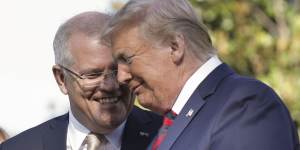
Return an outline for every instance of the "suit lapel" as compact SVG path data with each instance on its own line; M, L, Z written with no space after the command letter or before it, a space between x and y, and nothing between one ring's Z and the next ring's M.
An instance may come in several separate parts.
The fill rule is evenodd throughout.
M146 149L146 148L150 143L154 137L157 133L158 130L161 125L162 121L161 117L152 118L149 114L146 113L146 111L140 109L135 107L130 114L127 120L124 130L122 139L122 143L121 150L141 150Z
M136 107L134 107L127 119L127 120L123 134L121 150L141 150L146 149L156 134L157 134L158 130L162 124L162 117Z
M68 114L66 114L61 117L57 118L51 122L45 130L45 131L42 138L44 150L66 150L67 129L68 125L68 118L69 118Z
M172 145L176 140L180 134L184 131L185 127L187 126L194 116L200 109L205 103L205 102L201 97L198 92L194 92L191 97L186 104L181 112L176 118L174 121L173 125L169 128L168 133L165 139L161 145L160 144L159 150L165 150L170 149Z
M138 125L139 123L134 121L132 118L128 118L128 119L125 126L123 134L122 141L121 149L124 150L129 150L134 148L135 144L137 144L141 143L141 138L139 133L140 131L140 125Z
M210 73L204 81L200 84L198 88L197 88L200 93L201 97L205 100L208 96L212 95L216 90L218 86L224 78L232 74L234 74L234 72L230 67L225 64L221 64L221 65L217 67L214 71Z
M185 105L180 113L176 118L174 121L173 125L169 128L168 133L165 139L161 145L160 144L159 150L169 150L180 135L188 125L194 117L201 109L204 106L206 98L214 93L217 88L219 83L227 76L233 73L234 73L226 64L222 64L216 68L213 72L209 74L206 78L198 87L194 92Z

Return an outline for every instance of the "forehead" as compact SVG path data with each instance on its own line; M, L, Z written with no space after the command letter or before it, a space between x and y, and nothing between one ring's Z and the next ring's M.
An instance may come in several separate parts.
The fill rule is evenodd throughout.
M139 49L142 45L146 45L146 43L145 41L140 34L139 29L138 27L132 27L128 28L125 28L121 30L114 35L112 39L112 51L115 56L119 55L123 53L130 53L131 51L135 51Z
M94 67L101 67L110 66L113 61L111 50L106 46L100 43L99 39L95 36L90 37L82 33L74 33L70 38L68 43L68 47L73 58L76 66L81 67L79 68Z

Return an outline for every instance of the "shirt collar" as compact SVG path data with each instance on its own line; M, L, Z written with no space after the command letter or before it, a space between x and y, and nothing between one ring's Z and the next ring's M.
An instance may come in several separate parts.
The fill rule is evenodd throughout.
M125 126L126 120L119 126L119 127L114 130L113 131L112 133L105 135L105 136L112 145L117 149L121 149L122 138L122 134Z
M191 77L189 78L183 87L172 108L172 112L173 111L177 114L179 114L190 97L196 89L209 74L222 63L218 57L217 56L213 56L195 71Z
M81 124L74 116L70 108L69 113L69 121L67 137L67 146L70 146L74 149L79 149L85 138L90 132L90 130ZM105 135L105 136L109 142L115 149L119 149L121 148L122 136L123 131L125 126L126 120L123 123L109 134Z

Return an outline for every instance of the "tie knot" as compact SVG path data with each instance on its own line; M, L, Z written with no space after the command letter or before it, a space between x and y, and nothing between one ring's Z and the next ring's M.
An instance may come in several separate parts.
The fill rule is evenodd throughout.
M172 125L173 124L173 120L176 118L177 114L175 112L171 111L169 111L169 112L165 114L163 124L163 126L168 126L168 127Z
M175 119L177 115L174 111L171 110L165 114L165 117L169 119L174 120Z
M102 148L103 147L107 144L108 141L107 140L104 135L97 134L93 133L89 133L86 138L85 140L87 145L87 150L99 150L101 145Z

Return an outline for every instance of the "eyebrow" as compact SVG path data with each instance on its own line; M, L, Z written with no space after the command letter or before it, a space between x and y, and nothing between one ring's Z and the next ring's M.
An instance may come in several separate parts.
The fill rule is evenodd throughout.
M91 69L86 69L82 71L81 70L81 75L87 74L96 73L102 72L105 70L103 69L97 68L93 68Z

